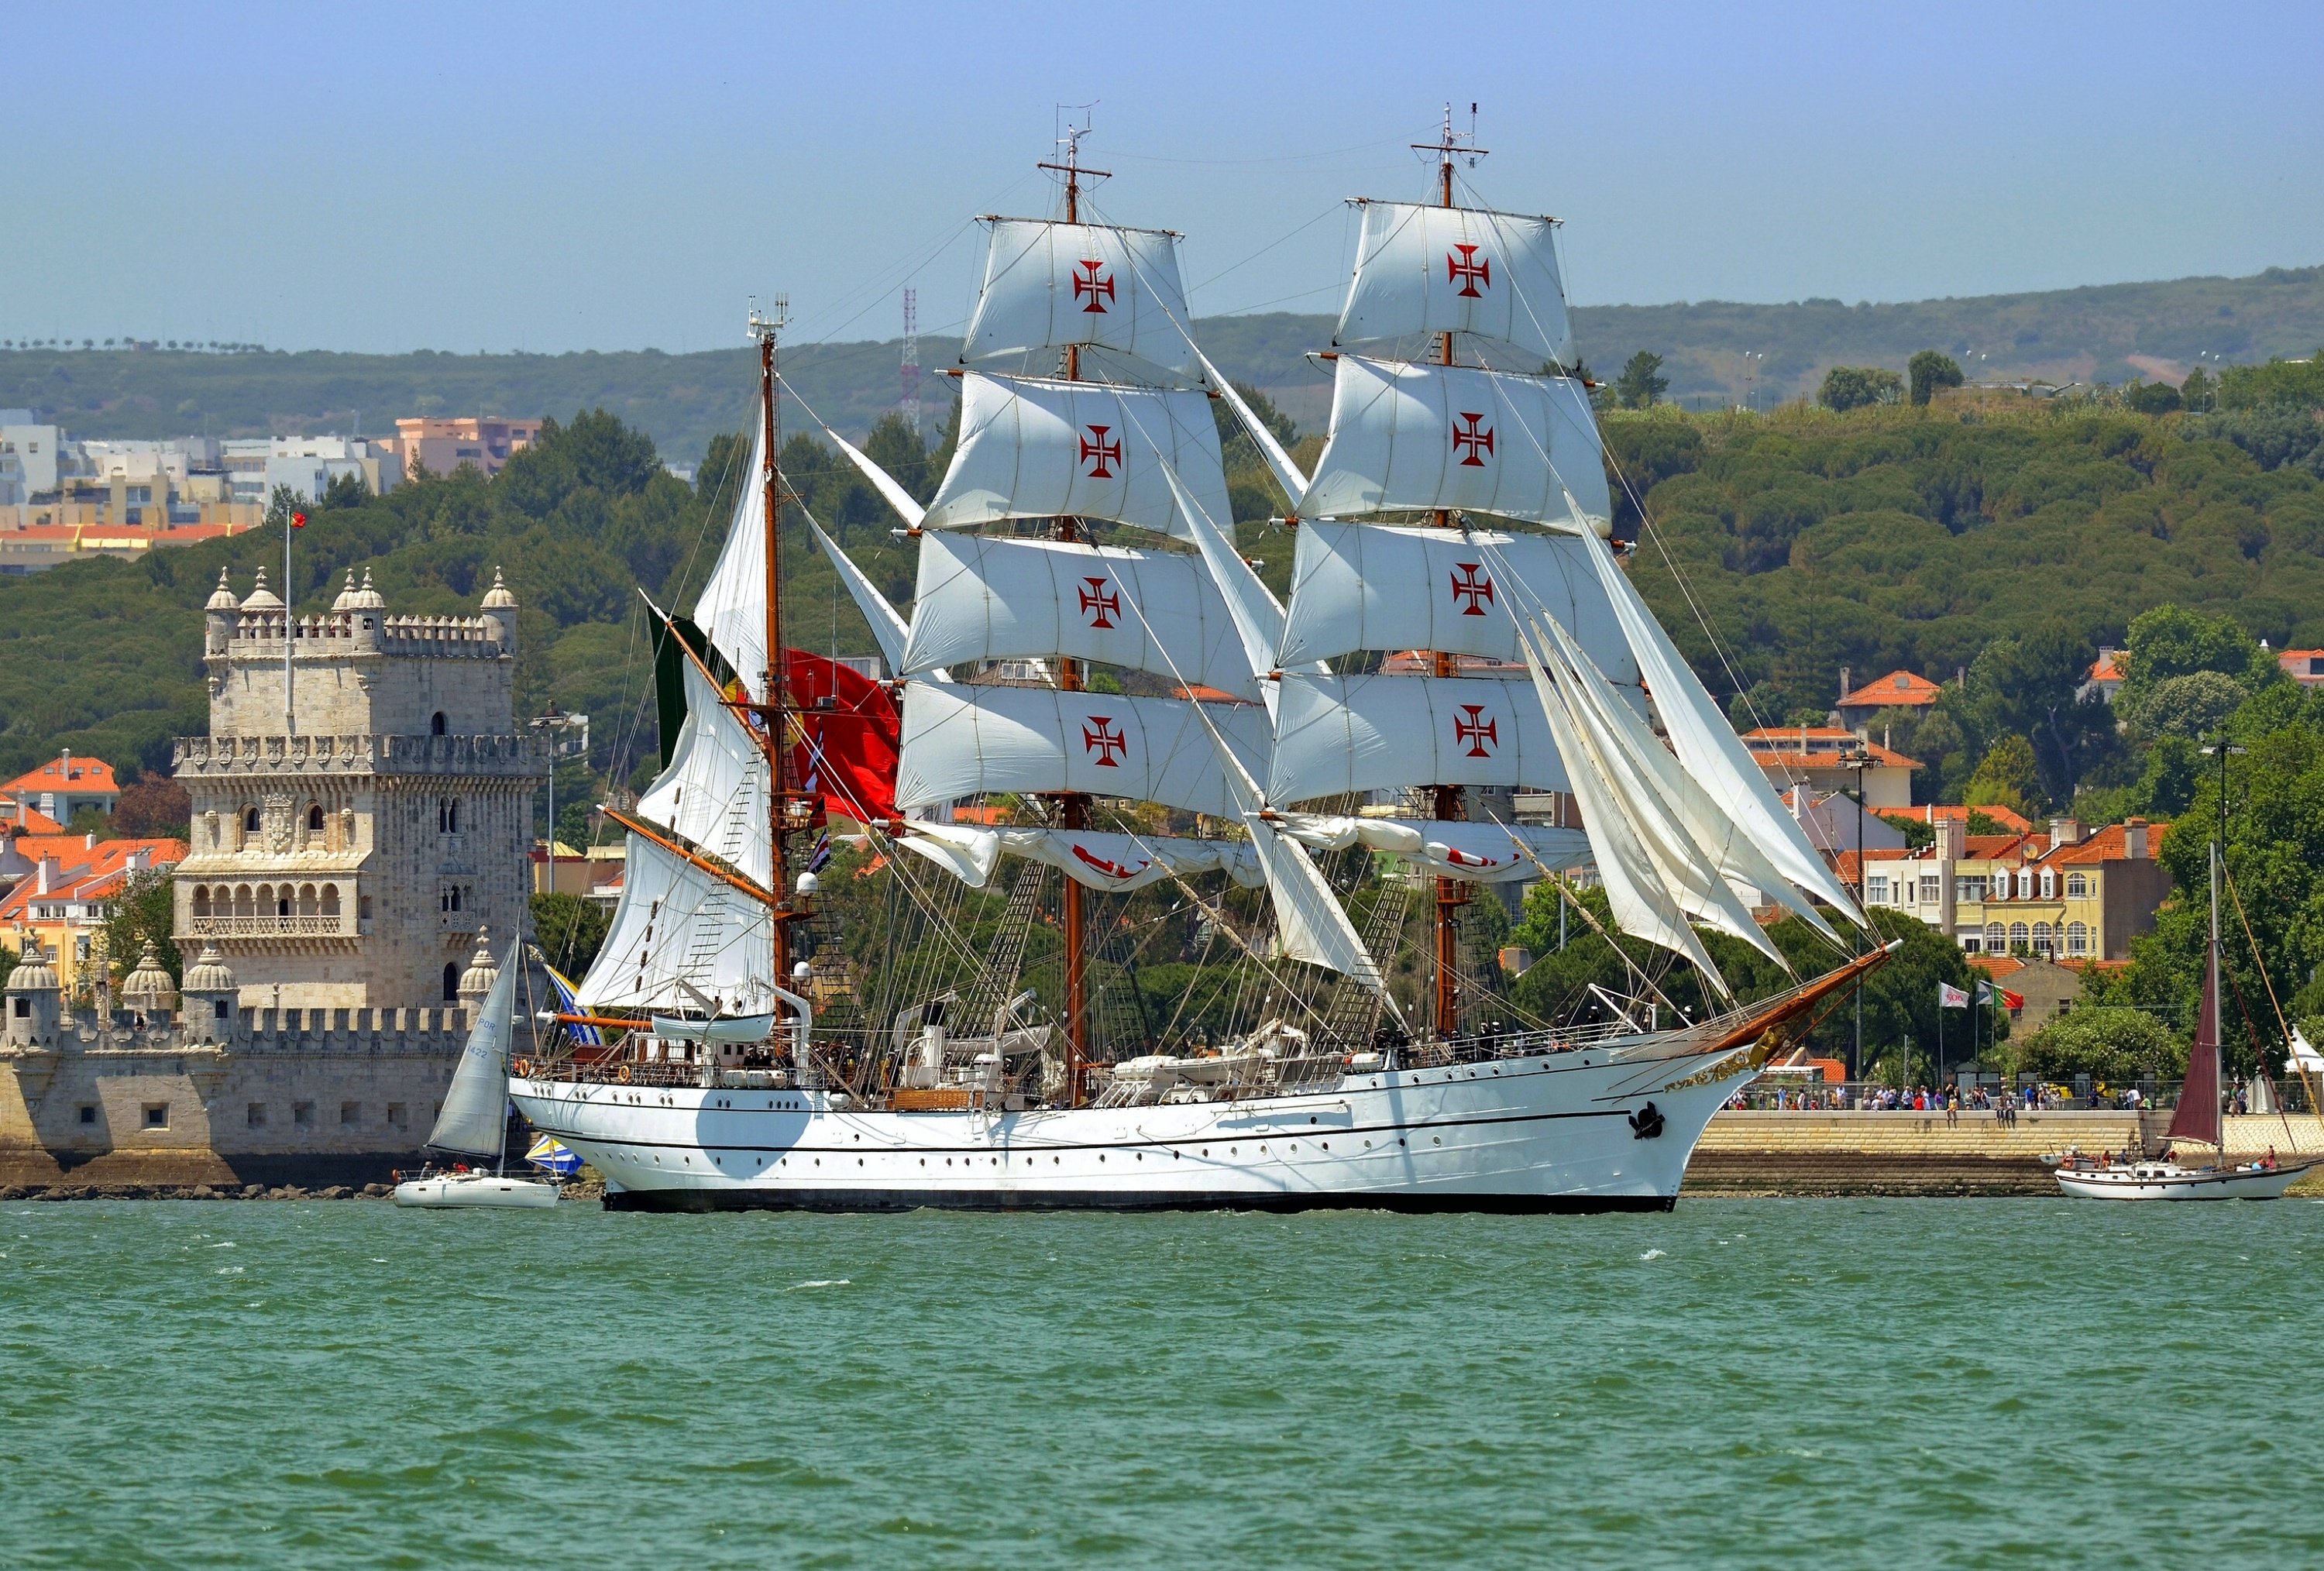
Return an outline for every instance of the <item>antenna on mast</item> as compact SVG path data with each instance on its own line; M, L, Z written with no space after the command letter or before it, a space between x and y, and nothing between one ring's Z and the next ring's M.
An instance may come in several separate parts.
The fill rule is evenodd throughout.
M1037 167L1064 175L1065 192L1065 222L1080 223L1078 208L1081 182L1084 178L1094 180L1110 178L1111 171L1090 169L1078 163L1079 141L1092 133L1092 114L1097 101L1079 106L1060 105L1056 106L1057 132L1056 141L1062 161L1042 161ZM1069 116L1078 111L1082 122L1075 126Z
M788 298L787 293L779 293L772 298L771 315L761 313L756 295L749 297L749 309L745 336L753 341L774 339L788 322Z
M1416 152L1436 154L1440 178L1440 206L1453 207L1452 189L1454 161L1464 161L1471 171L1490 152L1477 145L1478 103L1471 101L1470 131L1457 134L1453 128L1453 109L1449 100L1444 107L1439 139L1436 143L1410 144Z
M902 291L903 339L900 370L900 398L899 411L910 432L917 438L920 432L919 382L921 370L917 333L917 291L907 287Z

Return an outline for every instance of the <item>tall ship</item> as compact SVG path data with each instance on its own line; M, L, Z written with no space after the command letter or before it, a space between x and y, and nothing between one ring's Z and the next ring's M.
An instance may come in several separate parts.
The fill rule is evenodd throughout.
M1102 221L1075 133L1050 162L1059 208L1043 218L990 217L982 284L958 356L958 439L927 499L834 431L825 435L898 512L918 554L914 603L898 611L814 518L805 521L872 627L896 681L881 683L785 642L781 519L804 506L781 470L780 310L750 319L761 363L755 449L716 564L689 616L659 611L667 767L631 809L606 809L628 835L628 876L604 945L558 1013L554 1048L513 1065L509 1093L530 1123L586 1158L621 1208L1368 1207L1529 1211L1669 1207L1711 1114L1888 953L1832 926L1864 921L1625 574L1597 423L1572 342L1551 218L1462 205L1455 164L1480 152L1446 116L1430 202L1360 199L1359 254L1333 341L1314 354L1334 379L1328 437L1309 474L1194 340L1173 232ZM1679 1012L1646 968L1556 1020L1525 1017L1464 959L1464 921L1495 885L1551 878L1583 923L1600 926L1564 875L1588 869L1617 929L1694 971L1708 1008ZM881 945L843 1000L825 984L850 962L819 875L839 818L856 822L883 905ZM1237 550L1221 430L1256 447L1295 548L1286 600ZM1133 972L1142 931L1200 935L1205 1025L1153 1018ZM1773 995L1739 1001L1701 935L1706 929L1753 946L1794 979ZM1833 968L1800 979L1753 914L1769 906L1802 918L1832 943ZM1517 821L1518 790L1563 804L1553 826Z

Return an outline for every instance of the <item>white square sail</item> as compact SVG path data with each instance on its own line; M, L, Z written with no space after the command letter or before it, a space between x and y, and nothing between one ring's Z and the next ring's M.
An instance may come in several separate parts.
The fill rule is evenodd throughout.
M1448 331L1471 335L1507 346L1509 353L1494 362L1527 374L1573 363L1571 330L1554 243L1554 224L1544 217L1371 200L1364 205L1357 267L1333 339L1334 346L1353 346Z
M1046 354L1066 346L1084 345L1120 353L1181 378L1199 375L1198 360L1185 330L1187 317L1174 234L1163 231L1024 219L993 218L982 290L962 348L961 364L982 366L1009 356Z
M1568 790L1566 772L1533 691L1525 682L1488 678L1432 678L1393 676L1317 677L1287 673L1282 678L1268 799L1277 807L1329 796L1427 785L1523 786L1545 790Z

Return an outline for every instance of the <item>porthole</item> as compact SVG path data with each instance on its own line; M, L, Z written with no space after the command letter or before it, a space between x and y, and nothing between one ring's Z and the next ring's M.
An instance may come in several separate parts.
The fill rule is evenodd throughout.
M1442 1146L1441 1137L1432 1137L1434 1144Z

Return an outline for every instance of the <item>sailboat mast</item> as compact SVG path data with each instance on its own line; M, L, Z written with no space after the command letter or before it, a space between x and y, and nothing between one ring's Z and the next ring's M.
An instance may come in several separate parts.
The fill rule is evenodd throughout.
M770 892L774 897L772 950L775 985L789 985L788 899L785 830L790 799L787 778L785 659L781 634L779 524L781 505L777 409L776 338L786 316L780 296L771 319L752 312L751 329L759 341L761 352L764 505L764 642L766 667L761 672L763 734L770 780Z
M1086 978L1084 892L1078 882L1069 877L1064 880L1061 911L1065 987L1065 1101L1068 1107L1080 1104L1083 1066L1089 1061L1089 1015ZM1065 176L1065 222L1078 225L1079 180L1084 171L1102 179L1107 171L1084 171L1078 163L1078 143L1086 128L1067 128L1065 162L1038 165ZM1058 796L1060 827L1071 832L1087 828L1089 799L1087 793L1071 792ZM1064 691L1084 691L1084 674L1080 661L1069 657L1059 659L1058 686ZM1069 543L1078 538L1077 520L1060 515L1053 525L1053 539ZM1080 345L1066 345L1064 353L1063 379L1079 381Z
M1458 912L1471 899L1466 883L1441 875L1435 882L1435 984L1433 1018L1438 1040L1448 1040L1459 1033L1460 984ZM1438 155L1438 198L1441 208L1453 208L1453 157L1457 144L1447 104L1439 143L1417 145ZM1466 817L1462 788L1441 785L1433 788L1432 813L1439 820L1458 820ZM1459 674L1458 656L1440 650L1434 654L1434 674L1442 679ZM1453 333L1448 330L1438 335L1438 361L1448 367L1456 363ZM1458 527L1451 510L1438 509L1433 516L1435 526L1446 529Z

